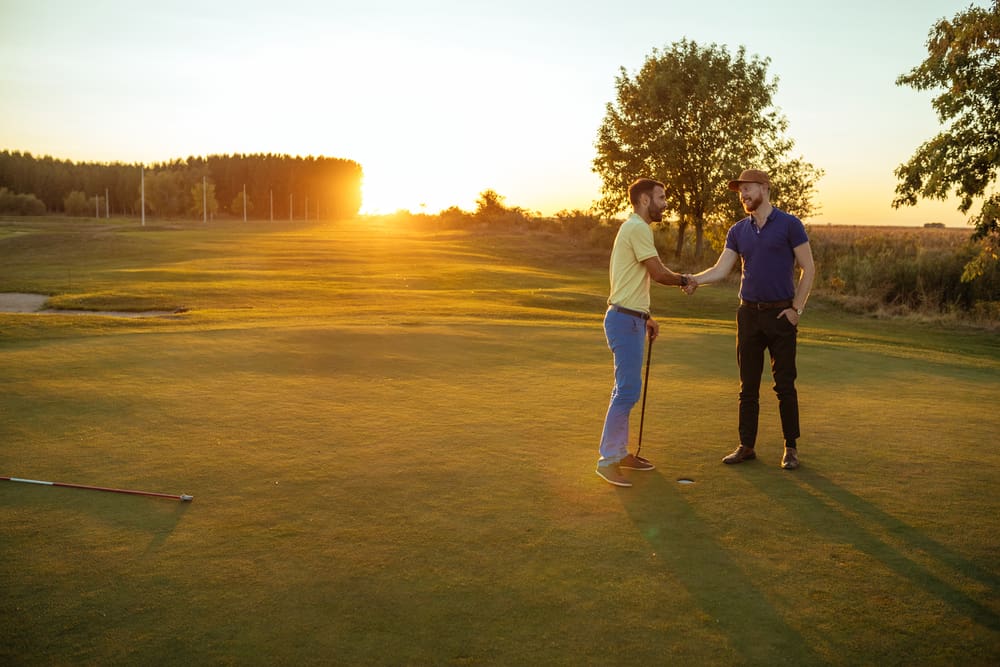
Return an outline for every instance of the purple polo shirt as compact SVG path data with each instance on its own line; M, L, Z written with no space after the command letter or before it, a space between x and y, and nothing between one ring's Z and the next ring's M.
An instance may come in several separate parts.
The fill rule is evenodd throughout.
M753 217L749 216L733 225L728 231L725 246L738 254L742 262L741 285L739 295L742 300L754 302L773 302L791 300L795 293L794 277L793 273L795 262L793 249L809 241L803 223L795 216L775 208L769 215L763 228L758 228Z

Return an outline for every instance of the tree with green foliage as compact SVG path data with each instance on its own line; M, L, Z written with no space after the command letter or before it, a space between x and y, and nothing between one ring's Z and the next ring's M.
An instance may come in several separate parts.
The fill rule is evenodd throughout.
M17 193L12 192L5 187L0 187L0 214L7 215L36 216L46 214L46 209L45 204L34 195Z
M984 198L980 211L969 220L975 227L973 238L982 240L982 252L966 266L964 280L973 280L1000 260L1000 194L995 188L1000 157L1000 0L994 0L989 7L970 7L949 20L941 19L931 28L927 43L928 57L918 66L898 78L896 83L920 90L943 90L932 102L944 130L920 146L910 160L896 169L895 174L899 180L893 206L915 205L919 198L945 199L954 191L959 197L959 211L968 213L976 199Z
M63 209L66 215L80 217L93 215L95 210L93 205L88 199L84 192L74 190L65 196L63 204Z
M244 216L244 203L245 201L247 215L253 212L254 208L253 201L240 190L234 197L230 205L230 212L234 215L240 217Z
M145 197L146 205L151 213L162 218L181 217L188 215L192 200L190 195L184 191L187 189L185 175L180 171L164 168L158 171L147 171L145 177Z
M206 217L213 220L218 211L218 204L215 191L215 184L210 181L204 182L198 179L191 188L191 204L188 210L189 215L196 218L208 216ZM242 196L240 204L242 207Z
M483 217L492 217L504 215L508 209L504 203L505 197L490 188L480 193L476 201L476 215Z
M705 224L715 222L726 225L744 214L725 184L746 168L766 169L772 180L772 203L804 219L816 212L812 200L814 185L823 172L800 158L789 157L795 142L784 135L789 123L772 104L778 80L768 78L769 59L748 58L742 46L733 57L725 47L713 44L705 47L684 38L665 51L654 50L634 78L622 68L616 80L617 99L609 104L598 134L594 171L603 178L602 197L597 206L598 211L611 217L626 208L628 184L641 175L662 181L666 186L669 213L678 218L677 254L682 252L686 227L693 225L696 233L695 254L701 256Z
M505 203L506 198L490 188L480 193L476 201L477 208L474 214L474 219L479 222L500 227L520 227L529 223L531 218L525 210L519 207L508 207Z

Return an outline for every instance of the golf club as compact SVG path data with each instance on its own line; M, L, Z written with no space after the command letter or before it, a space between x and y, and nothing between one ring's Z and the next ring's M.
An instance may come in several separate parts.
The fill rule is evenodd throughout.
M12 477L0 477L0 480L51 486L82 489L136 495L148 496L175 499L183 501L192 501L194 496L183 494L179 495L113 488L66 483L36 480Z
M653 337L649 335L649 342L646 356L645 375L643 383L642 396L638 442L635 456L638 458L641 450L646 397L649 373Z

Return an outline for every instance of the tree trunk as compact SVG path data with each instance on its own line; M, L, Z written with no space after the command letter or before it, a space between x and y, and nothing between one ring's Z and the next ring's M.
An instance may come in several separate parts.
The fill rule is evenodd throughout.
M703 251L704 229L704 222L699 220L695 222L696 241L695 246L695 256L697 259L701 259Z
M675 256L679 260L683 249L685 232L688 224L686 221L678 221L677 243Z

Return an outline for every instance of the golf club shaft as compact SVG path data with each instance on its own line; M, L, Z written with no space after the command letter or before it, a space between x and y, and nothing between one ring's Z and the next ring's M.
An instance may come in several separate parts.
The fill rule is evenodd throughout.
M646 402L646 397L649 374L653 337L649 335L649 342L646 357L645 374L643 384L640 423L636 456L638 457L641 450L645 408Z
M45 481L11 477L0 477L0 480L26 483L50 486L81 489L135 495L167 498L185 501L189 501L193 500L193 496L184 494L177 495L143 491L113 488L67 483Z

